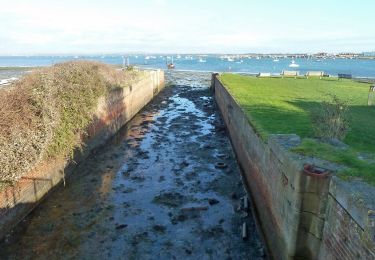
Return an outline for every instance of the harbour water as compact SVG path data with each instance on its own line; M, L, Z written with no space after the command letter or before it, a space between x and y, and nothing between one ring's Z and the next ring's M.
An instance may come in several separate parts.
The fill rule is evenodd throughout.
M314 59L300 58L294 59L299 68L289 68L293 58L279 58L277 62L272 58L257 58L237 57L225 58L221 55L173 55L150 54L148 55L111 55L51 56L0 56L0 67L24 67L45 66L70 60L92 60L112 64L122 65L127 58L130 64L144 68L153 68L166 69L166 63L171 61L173 56L173 61L177 70L212 72L225 72L254 73L264 72L275 73L279 73L283 70L297 70L302 74L308 71L323 71L327 74L334 75L341 73L350 74L354 77L362 77L375 78L375 59Z

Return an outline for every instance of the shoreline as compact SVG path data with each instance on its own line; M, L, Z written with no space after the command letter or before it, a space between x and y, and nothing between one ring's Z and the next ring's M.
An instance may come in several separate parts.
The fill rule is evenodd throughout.
M51 65L35 66L0 66L0 80L8 80L15 77L20 77L19 73L21 72L26 73L30 71L38 68L51 66ZM180 72L184 72L207 73L229 73L238 74L251 75L255 76L260 72L246 71L225 71L215 70L183 69L175 69L173 71ZM354 80L368 80L375 81L375 76L360 76L352 74ZM150 70L161 69L157 67L150 67L143 65L136 64L134 66L144 70ZM2 77L2 72L8 72L13 71L18 74L11 75L10 73L9 77ZM117 67L122 67L122 64L108 64ZM280 73L271 73L271 76L276 76L280 75ZM331 77L337 77L337 75L331 74L327 74ZM169 70L163 68L167 73ZM300 71L299 69L295 71ZM1 82L0 86L2 86ZM306 70L301 70L304 71Z

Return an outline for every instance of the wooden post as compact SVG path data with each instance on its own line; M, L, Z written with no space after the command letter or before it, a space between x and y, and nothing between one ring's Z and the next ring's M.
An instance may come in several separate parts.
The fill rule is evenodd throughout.
M373 86L370 86L368 97L368 106L375 106L375 85L371 85Z
M242 226L242 238L243 240L247 239L247 226L245 221Z
M249 197L245 196L243 198L243 209L246 211L248 211L249 206L248 205L248 198Z

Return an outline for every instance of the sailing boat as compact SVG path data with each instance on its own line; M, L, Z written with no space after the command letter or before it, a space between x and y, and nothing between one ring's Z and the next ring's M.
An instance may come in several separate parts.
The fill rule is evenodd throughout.
M293 68L297 68L300 66L296 63L295 62L293 59L291 62L291 64L289 64L289 67Z
M207 61L201 57L200 57L198 61L198 62L203 63L205 63Z
M171 63L167 63L167 68L170 69L174 69L175 67L174 63L173 62L173 57L172 55L172 59Z

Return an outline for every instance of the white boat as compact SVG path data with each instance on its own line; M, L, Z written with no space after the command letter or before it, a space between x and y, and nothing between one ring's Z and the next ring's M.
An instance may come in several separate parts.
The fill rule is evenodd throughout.
M200 57L198 61L198 62L203 63L205 63L207 61L201 57Z
M176 57L177 59L181 59L181 55L177 55Z
M146 55L145 60L149 60L150 58L151 57L147 56Z
M279 62L279 59L274 59L273 62Z
M258 56L255 58L258 60L260 60L260 57Z
M233 58L229 57L227 57L227 61L229 62L233 62L235 60Z
M300 66L296 63L295 62L293 59L291 62L291 64L289 64L289 67L293 68L297 68Z

